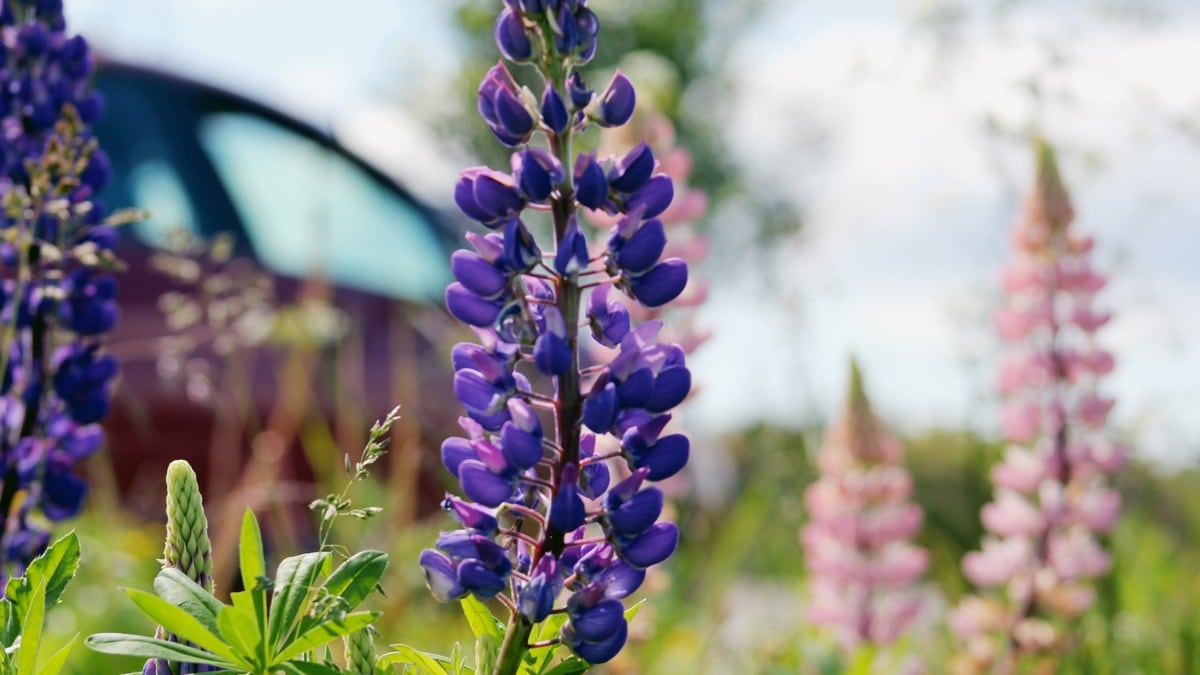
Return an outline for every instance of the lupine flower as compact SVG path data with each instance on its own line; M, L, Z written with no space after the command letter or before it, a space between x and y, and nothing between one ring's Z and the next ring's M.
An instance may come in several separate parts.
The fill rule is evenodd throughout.
M207 591L213 592L212 547L208 532L208 523L195 472L186 460L175 460L169 464L166 475L167 494L166 499L167 524L162 564L164 569L172 568L178 570ZM143 675L169 675L174 672L183 675L216 671L216 667L190 663L175 664L175 670L165 659L148 659L143 668ZM156 638L178 642L178 637L166 633L161 626L156 629Z
M517 86L503 62L490 70L479 90L479 113L501 143L514 147L510 174L485 167L467 169L454 189L458 208L491 232L467 235L474 251L458 251L451 260L455 280L445 292L448 311L475 330L478 340L453 347L454 390L466 413L459 421L464 433L442 443L442 462L458 481L465 499L448 496L443 506L463 528L443 533L419 558L430 589L438 599L497 598L509 608L508 635L497 658L497 674L517 671L534 627L558 610L569 617L556 640L592 664L609 661L622 649L628 634L622 599L639 589L647 568L668 559L678 543L678 527L660 519L664 496L650 482L666 479L683 469L690 450L686 436L665 432L670 410L687 396L691 380L681 347L656 340L662 322L630 323L628 304L612 288L645 305L662 306L681 293L688 280L685 262L664 256L665 242L657 216L669 206L674 190L648 146L618 159L572 152L570 138L591 123L620 125L632 115L635 95L627 78L619 74L601 96L589 89L577 69L594 54L598 22L583 0L549 3L507 1L494 30L501 52L512 61L527 61L542 72L545 85L540 95ZM577 218L579 209L600 209L618 218L604 248L595 248ZM554 240L539 246L522 220L524 210L534 208L552 213ZM591 341L618 349L611 363L582 367L580 353ZM607 460L623 458L630 477L612 486ZM598 437L611 438L613 452L597 452ZM544 136L547 150L529 144Z
M922 603L913 586L929 564L927 553L909 542L924 521L921 509L908 501L913 482L901 463L901 446L872 412L857 366L852 363L849 398L842 418L828 429L817 459L821 477L806 490L805 500L812 521L801 532L809 575L810 603L808 613L810 620L831 630L845 650L851 651L864 644L885 646L895 641L918 614Z
M116 236L95 193L106 183L111 165L86 128L102 111L102 101L88 86L94 63L85 39L66 34L61 1L10 0L0 6L0 158L0 229L6 230L6 243L0 259L0 316L14 341L0 350L4 376L0 394L0 456L4 463L4 488L0 503L0 568L18 571L48 543L44 522L70 518L81 509L87 484L73 473L73 465L101 445L99 422L108 414L110 386L118 368L115 360L101 352L102 338L117 322L116 283L106 270L115 266L112 251Z
M1012 668L1023 658L1051 654L1066 642L1069 621L1088 608L1095 594L1088 582L1108 570L1110 559L1095 537L1113 527L1119 510L1120 496L1107 485L1107 477L1121 466L1125 453L1104 437L1102 428L1114 401L1100 394L1098 384L1113 369L1113 357L1095 344L1094 333L1109 317L1095 308L1094 299L1105 279L1092 269L1089 257L1094 241L1071 226L1075 216L1048 145L1041 143L1037 149L1037 183L1013 231L1014 259L1002 276L1007 301L997 315L997 331L1010 348L1000 368L998 386L1005 399L1001 427L1011 443L1002 462L991 469L996 498L982 509L982 521L989 534L980 551L969 553L963 560L964 574L981 589L981 595L967 598L955 611L950 623L968 644L955 665L961 672L979 672L994 668Z

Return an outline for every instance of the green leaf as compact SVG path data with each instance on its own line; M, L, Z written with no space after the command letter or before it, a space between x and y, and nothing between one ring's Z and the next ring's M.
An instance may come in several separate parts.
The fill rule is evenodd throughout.
M156 593L165 601L181 609L201 623L210 632L218 635L217 617L223 605L212 593L202 587L180 570L175 568L166 568L159 572L153 583Z
M624 618L627 623L632 622L646 601L644 598L633 605L624 611Z
M324 585L325 589L333 595L343 598L347 602L346 611L352 610L360 604L378 584L388 565L388 555L380 551L366 550L355 554L345 561L329 576Z
M478 636L475 643L475 658L476 672L485 674L490 673L494 670L501 644L499 637L489 634Z
M546 673L546 675L577 675L581 673L585 673L590 667L589 663L577 657L572 657L565 660Z
M478 638L484 635L490 635L499 640L503 638L504 626L490 611L486 606L472 595L468 595L459 602L474 636Z
M329 556L327 552L311 552L285 558L277 568L268 629L268 643L272 652L277 654L283 649L295 626L307 612L307 601L316 586L316 581L323 565Z
M41 640L45 608L46 577L41 575L35 575L32 594L28 596L29 602L29 607L22 622L21 644L17 657L17 675L35 675L36 663Z
M193 647L160 639L145 636L119 633L97 633L85 639L85 646L91 649L102 653L151 658L161 658L169 661L206 664L232 669L236 669L237 664L231 663L206 651Z
M155 595L134 589L125 589L126 593L147 616L159 624L168 632L224 658L234 660L234 654L227 643L219 635L221 631L208 629L203 623L183 609Z
M35 586L41 584L44 588L44 607L53 606L78 569L80 554L78 539L75 532L71 531L56 541L40 556L31 562L24 576L10 579L4 591L13 606L11 611L6 610L2 616L3 640L5 645L13 645L21 629L20 621L30 610L30 597Z
M253 614L240 607L234 606L224 606L218 616L218 622L220 633L230 644L241 661L248 665L252 665L259 668L265 668L266 664L261 662L259 647L262 637L258 631L258 627Z
M288 644L276 655L275 662L289 660L338 638L364 628L372 623L381 614L377 612L358 612L345 615L344 619L338 620L327 619L300 636L294 641Z
M341 671L336 668L316 663L297 661L289 661L276 666L289 675L341 675Z
M37 675L58 675L65 665L67 659L78 640L79 634L77 633L72 639L60 648L42 664L39 664L36 670Z
M266 566L261 531L257 520L252 510L248 508L244 515L239 544L239 564L244 589L251 590L259 583L258 578L266 576Z
M449 675L444 665L454 666L447 657L420 651L407 645L399 644L390 645L395 651L381 655L377 662L377 666L389 667L396 664L407 664L417 666L419 672L434 675Z

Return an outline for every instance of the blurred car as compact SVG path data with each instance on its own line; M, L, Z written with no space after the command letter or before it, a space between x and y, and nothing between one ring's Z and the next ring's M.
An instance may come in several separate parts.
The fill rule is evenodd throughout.
M203 481L218 490L233 489L250 466L251 449L277 465L269 483L281 490L298 485L296 502L312 497L302 486L312 467L292 459L298 446L308 450L308 463L329 461L340 466L344 451L354 457L369 425L399 403L404 403L402 462L412 471L421 465L419 450L439 441L454 421L447 360L439 349L450 326L438 305L449 276L448 253L460 230L392 180L343 148L332 137L283 113L224 90L146 68L108 62L101 65L95 83L106 99L106 113L93 129L112 164L112 180L101 196L111 210L129 205L149 210L150 218L122 228L120 255L129 268L120 278L121 321L110 343L123 368L107 430L116 479L124 495L145 496L147 508L161 508L161 477L168 461L182 456L196 465ZM212 347L213 332L204 319L189 326L187 354L163 356L174 330L166 322L164 292L194 293L211 278L200 270L196 287L179 289L161 270L163 252L180 231L206 241L224 237L234 253L269 277L275 304L290 305L309 293L324 297L326 314L293 314L302 333L334 315L342 337L304 351L281 344L238 344L231 355ZM181 385L173 371L200 368L211 387ZM318 458L311 449L321 443L338 451ZM277 448L261 443L274 432ZM230 274L220 277L227 281L249 277ZM224 372L232 364L245 372Z

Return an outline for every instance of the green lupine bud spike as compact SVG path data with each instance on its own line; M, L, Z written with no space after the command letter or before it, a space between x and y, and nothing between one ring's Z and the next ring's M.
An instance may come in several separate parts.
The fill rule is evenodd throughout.
M352 633L344 638L345 644L345 655L347 667L346 672L355 675L373 675L375 671L376 654L370 626Z
M162 563L165 568L170 567L177 568L208 591L213 592L212 567L212 547L208 532L208 525L195 472L186 460L174 460L168 467L166 475L167 489L166 507L167 517L166 539Z

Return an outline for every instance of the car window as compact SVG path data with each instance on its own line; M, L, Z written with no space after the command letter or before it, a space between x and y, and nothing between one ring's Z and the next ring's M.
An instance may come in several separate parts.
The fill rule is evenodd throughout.
M147 217L130 225L135 236L145 244L163 249L177 233L198 235L193 207L181 178L171 165L164 161L153 159L139 162L129 171L127 180L133 202L147 211Z
M320 272L340 285L399 298L426 300L440 296L449 274L431 221L411 203L344 156L307 137L253 114L221 113L209 116L200 125L200 139L243 219L252 246L262 263L270 270L297 278Z

